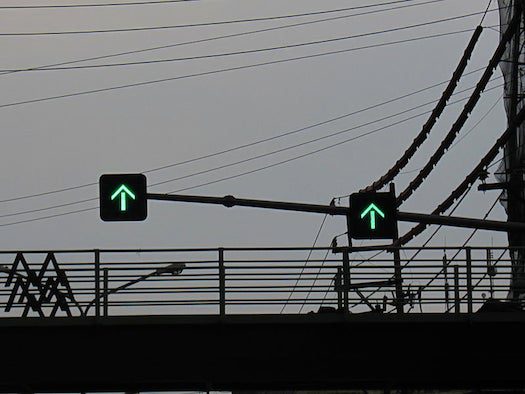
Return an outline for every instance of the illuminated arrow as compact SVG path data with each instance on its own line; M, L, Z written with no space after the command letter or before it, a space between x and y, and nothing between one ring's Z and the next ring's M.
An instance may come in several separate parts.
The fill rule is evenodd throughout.
M111 200L115 200L119 195L120 197L120 211L125 212L127 209L127 205L126 201L128 197L128 196L134 200L137 199L135 195L126 185L122 184L111 196Z
M372 203L360 214L360 218L362 219L368 214L370 214L370 229L375 231L376 227L376 213L380 215L383 218L385 218L385 214L373 203Z

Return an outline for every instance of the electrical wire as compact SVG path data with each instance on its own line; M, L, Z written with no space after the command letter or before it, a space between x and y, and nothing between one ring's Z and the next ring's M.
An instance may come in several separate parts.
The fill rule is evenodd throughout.
M201 1L199 0L151 0L147 1L127 2L93 3L75 4L31 5L5 6L0 6L0 9L37 9L70 8L85 8L104 7L127 6L145 5L162 4L167 4L183 2L188 2ZM416 1L414 0L398 0L393 2L373 4L356 7L348 7L351 8L365 8L374 7L386 4L401 3L401 2ZM298 14L299 16L306 15L315 15L319 13L323 13L323 11L303 14ZM285 16L272 17L275 18L282 18ZM342 10L347 10L347 8L343 8ZM333 10L332 12L337 12L337 10Z
M452 263L462 250L479 230L480 229L474 229L461 246L452 258L447 260L447 264L433 277L424 285L420 288L423 290L429 286L443 273L444 269ZM496 206L499 200L499 195L492 204L489 209L485 214L483 220L487 219L487 218ZM405 266L409 263L407 262Z
M438 1L446 1L444 0L430 0L422 3L411 4L383 9L370 11L354 14L338 16L321 19L271 27L217 36L210 37L170 44L138 49L110 54L78 59L74 60L26 68L19 71L20 72L30 71L44 68L61 66L71 64L76 64L89 61L106 59L116 57L153 51L189 45L220 40L279 30L309 25L360 16L389 11L432 3ZM5 72L0 75L10 74L13 72Z
M503 93L494 103L489 109L471 128L463 135L454 142L451 146L448 151L450 151L456 147L462 141L475 130L476 130L478 125L484 121L487 116L491 113L502 100ZM399 175L409 174L420 171L424 167L420 167L412 170L400 172ZM490 168L491 166L487 167ZM344 196L347 197L349 196Z
M325 215L317 232L314 240L312 248L310 249L304 265L303 265L298 277L290 293L289 294L287 299L281 309L280 314L283 313L300 281L303 274L306 268L316 245L325 223L327 218L328 218L328 214ZM299 311L299 313L302 311L304 304Z
M392 181L409 162L429 136L438 119L445 109L447 103L457 86L465 70L476 45L482 32L482 27L478 25L465 50L457 66L452 75L451 79L427 121L423 125L421 130L414 139L409 148L405 150L400 159L398 159L393 167L377 180L361 191L364 192L377 191Z
M5 73L13 73L25 71L31 72L74 70L94 69L114 67L119 67L168 63L172 62L196 60L225 57L277 51L288 49L312 46L349 40L359 38L368 37L376 35L386 34L403 30L425 26L436 23L446 22L457 18L448 18L435 21L410 25L389 29L385 29L372 32L356 34L352 35L320 40L270 47L228 52L173 58L139 61L104 64L73 66L50 67L34 69L1 69L0 72ZM478 37L481 32L481 26L474 30Z
M283 16L245 19L226 21L201 23L197 24L173 25L154 26L112 29L94 29L86 30L64 31L30 32L0 32L0 36L6 37L19 36L31 36L62 35L95 34L112 33L135 32L145 31L168 30L180 28L196 27L242 23L280 19L301 16L306 16L309 14L305 13L306 14L300 14ZM484 14L484 10L476 12L448 18L443 21L450 21ZM335 11L322 11L318 13L340 12L341 10ZM498 11L501 8L497 8L487 11L490 12ZM431 0L437 2L445 0ZM426 24L421 25L426 27Z
M472 183L457 202L448 215L448 216L452 216L452 215L459 207L472 189L474 185L474 183ZM428 245L441 229L442 229L443 225L438 225L434 231L423 244L422 247L424 247ZM423 249L419 249L419 250L415 252L413 256L404 264L403 268L407 267L420 253Z
M172 77L120 85L109 87L82 91L71 93L13 102L4 104L0 104L0 109L13 107L30 104L50 101L99 93L124 89L151 85L185 79L213 75L228 72L248 69L256 67L272 65L295 61L315 58L330 55L345 53L359 50L382 47L434 38L438 38L472 31L474 29L467 29L458 31L436 34L401 40L350 48L294 57L251 64L219 69L203 72L195 73Z
M52 99L69 97L76 96L81 94L85 94L92 93L126 87L142 85L152 83L150 80L149 82L123 86L117 87L94 90L89 91L70 94L66 95L56 96L39 99L31 100L23 102L13 103L0 105L0 108L10 107L15 105L26 104L30 102L35 102L46 101ZM62 189L62 191L75 189L80 187L71 187ZM282 62L281 61L266 62L266 64L274 64L277 62ZM45 193L39 193L40 196L52 193L47 192ZM205 73L199 73L199 75L208 74L214 72L207 72ZM184 76L180 77L176 77L173 79L180 79L184 77ZM173 80L172 78L162 80L162 81ZM241 66L240 68L245 68L250 66ZM9 199L9 201L14 201L14 199ZM7 200L3 200L5 201L0 202L7 202ZM445 34L450 34L449 32ZM238 67L234 69L239 69ZM20 197L16 199L21 199ZM195 76L195 74L192 75Z
M328 249L317 272L312 284L310 287L306 296L302 303L298 313L301 313L305 306L308 299L309 298L318 279L321 271L325 264L329 254L330 250ZM332 279L329 284L326 291L322 301L321 306L323 305L326 298L326 296L331 287L332 283L335 279Z
M486 86L506 49L508 44L513 36L515 31L519 26L520 17L514 16L505 32L502 36L499 44L489 62L487 67L474 91L460 114L439 146L429 159L423 168L418 174L399 195L396 200L398 207L411 196L416 191L435 168L437 164L442 158L468 119L470 114L478 103L482 93Z
M449 151L451 150L470 134L470 133L476 129L478 125L484 121L487 116L489 116L499 103L501 102L503 98L503 93L492 105L482 117L462 136L455 141L451 146L449 149Z
M427 114L430 111L426 111L378 128L327 146L290 158L238 174L233 175L189 187L168 192L170 194L181 192L217 183L247 175L271 168L331 149L346 143L354 141L378 132ZM320 140L338 135L375 123L392 118L429 104L429 102L407 110L373 121L349 128L305 142L281 149L220 166L179 177L167 180L160 181L149 185L151 187L157 186L171 182L207 173L261 158L265 157L291 149L303 146ZM42 208L1 215L0 217L10 217L25 214L40 212L52 209L60 208L97 200L97 197L81 200L74 202L60 204ZM466 99L460 99L448 104L453 105ZM499 88L504 85L498 85L487 90L487 91Z
M465 190L477 179L481 171L491 163L499 152L499 151L506 143L510 137L514 128L525 120L525 107L523 107L511 122L503 134L498 139L492 147L474 168L447 198L431 213L434 214L440 215L449 208L457 198L462 195ZM419 224L397 240L393 245L397 247L405 244L425 230L427 226L426 224Z
M163 4L167 4L187 2L193 2L201 0L150 0L148 1L127 2L117 3L119 2L106 3L95 3L73 4L64 4L56 5L58 4L48 5L32 5L4 6L0 6L0 9L9 10L11 9L16 10L39 9L45 9L68 8L87 8L104 7L127 6L150 5Z
M199 185L184 189L182 190L186 190L211 184L238 177L239 176L250 174L259 171L289 162L296 159L334 147L340 145L339 143L333 145L319 149L315 151L292 158L257 169L249 171L244 173L231 176ZM52 209L48 207L43 209L31 210L34 212ZM61 204L61 206L69 206L75 203L68 203L66 204ZM350 140L354 140L363 136L363 135L351 138ZM379 131L377 129L372 131L373 132ZM368 135L372 132L369 132L364 135ZM349 142L348 140L341 143ZM86 202L89 200L85 200L82 202ZM173 191L172 194L178 191ZM57 206L52 207L57 209ZM78 210L73 212L75 213L79 211ZM19 224L17 222L12 224ZM24 213L30 213L25 211Z
M254 156L231 163L226 164L209 169L203 170L190 174L157 182L153 186L157 186L176 181L181 180L237 165L246 163L255 160L266 157L300 147L329 138L347 133L377 123L390 119L426 106L433 103L434 101L423 103L409 109L398 112L394 114L385 116L381 118L370 121L348 128L334 132L306 141L269 152ZM493 87L486 91L488 91L500 88L504 85L502 84ZM450 103L450 105L456 104L466 99L463 98ZM376 132L376 130L358 136L359 138ZM402 121L403 123L414 118L413 116ZM429 112L427 110L426 113L415 115L416 118ZM471 89L469 88L458 92L458 94ZM390 127L400 124L396 122L395 124L389 125ZM379 131L384 130L381 127Z
M299 133L320 126L324 125L374 109L384 106L389 104L412 96L432 89L448 82L449 81L443 81L408 93L347 113L297 129L282 133L269 137L223 150L189 159L153 168L143 171L146 174L195 162L229 153L246 148L254 146L281 138ZM19 196L1 200L0 203L10 202L60 193L79 189L94 186L99 183L93 182L34 194ZM486 67L480 67L464 75L470 75L479 72Z
M492 0L488 0L490 1L488 2L487 7L484 14L483 14L482 18L480 22L480 24L482 24L487 14L489 9L492 2Z
M237 174L206 182L196 185L168 192L168 194L172 194L194 189L241 177L255 173L287 163L331 148L340 145L340 143L326 147L288 159L262 167ZM31 222L53 218L95 210L99 208L98 206L88 208L65 212L62 213L35 218L0 224L0 227L2 227ZM363 135L354 137L354 139L362 137ZM64 205L73 205L71 202ZM376 129L376 130L372 132L380 131ZM49 207L45 209L53 209ZM342 143L349 142L350 141L346 141ZM58 205L53 208L59 207ZM405 234L406 237L409 234ZM44 210L41 209L37 211ZM96 198L91 199L95 200Z

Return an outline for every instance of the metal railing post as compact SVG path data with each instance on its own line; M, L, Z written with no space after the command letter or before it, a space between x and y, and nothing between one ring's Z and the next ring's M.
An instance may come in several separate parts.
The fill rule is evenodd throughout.
M95 289L95 315L96 317L100 317L100 250L96 249L94 252L94 267L95 273L94 271Z
M445 301L446 309L446 313L448 313L449 309L449 293L448 272L448 263L446 254L444 254L443 257L443 263L444 281Z
M404 300L403 287L402 270L400 252L400 248L396 247L393 251L394 263L394 277L396 282L395 285L395 289L396 301L395 299L396 312L402 314L404 313ZM389 189L391 194L395 197L395 184L390 182ZM397 223L395 227L394 241L397 241L399 239L399 235Z
M337 307L339 311L343 309L343 305L342 284L342 268L338 266L337 271L335 278L335 284L334 286L337 293Z
M473 313L473 298L472 275L472 261L471 248L467 247L465 251L466 253L466 277L467 299L467 310L469 314Z
M219 278L219 312L220 316L224 316L226 312L226 287L224 259L224 248L219 248L218 250Z
M400 248L395 248L393 252L394 260L394 265L395 287L396 301L395 299L396 309L397 313L404 314L404 299L402 283L403 283L402 276L402 272L400 252Z
M349 252L344 250L343 255L343 304L344 310L345 312L349 312L349 297L350 275Z
M459 267L458 265L454 265L454 312L456 313L460 313L460 299L459 280Z
M109 308L108 302L109 292L109 269L104 267L103 272L103 316L107 317L108 316Z
M487 268L487 275L489 276L490 296L491 300L494 296L494 277L497 275L496 266L492 264L492 262L493 256L491 248L487 248L486 252Z

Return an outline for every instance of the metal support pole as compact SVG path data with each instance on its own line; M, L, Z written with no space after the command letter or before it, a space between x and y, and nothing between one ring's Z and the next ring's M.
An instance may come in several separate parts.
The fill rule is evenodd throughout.
M342 268L338 266L336 275L334 281L334 287L337 293L337 308L339 312L343 309L343 305L342 284Z
M508 180L507 193L507 203L508 221L524 222L524 217L523 196L522 192L523 186L523 172L520 154L519 144L520 124L516 124L512 134L507 143L505 151L507 159L505 162L506 166L506 180ZM517 301L522 295L521 282L523 281L524 273L523 251L516 247L523 246L525 240L524 231L508 231L509 246L512 264L512 271L510 291L509 295L513 301ZM511 53L511 68L510 85L508 90L510 103L507 110L508 123L514 122L517 117L520 91L519 90L519 72L521 23L518 23L512 42ZM513 19L519 14L521 19L522 6L521 6L522 1L514 0L512 5L513 9Z
M395 285L396 300L395 301L396 309L397 313L404 314L403 298L402 277L402 271L400 253L400 249L396 247L393 251L394 263L394 277L396 282ZM398 240L399 236L397 224L396 222L395 229L395 234L394 244ZM395 197L395 184L391 182L390 187L390 191Z
M103 272L103 316L107 317L109 315L108 310L109 312L108 296L109 298L109 269L104 267Z
M349 310L349 295L350 277L350 273L349 254L346 250L344 253L343 251L343 305L345 313L350 311Z
M446 308L445 310L448 314L449 306L449 293L448 272L448 263L446 254L444 252L443 259L443 263L444 281L445 301Z
M96 249L94 252L94 261L95 293L95 315L96 317L100 317L100 250Z
M472 265L471 248L467 247L465 251L466 253L466 277L467 299L467 310L469 314L473 313L473 298L472 275Z
M460 313L460 296L459 277L459 266L455 265L454 266L454 297L455 313Z
M489 247L486 251L487 269L487 275L489 276L490 294L490 296L491 300L494 296L494 278L496 274L496 267L492 263L493 256L492 251Z
M404 312L403 300L404 296L403 297L402 282L402 274L401 263L400 252L399 248L395 248L393 253L394 257L394 274L395 280L396 300L396 309L397 313L403 314Z
M218 258L219 270L219 312L220 316L225 316L226 310L226 288L225 277L224 254L224 248L219 248L218 250L219 260Z

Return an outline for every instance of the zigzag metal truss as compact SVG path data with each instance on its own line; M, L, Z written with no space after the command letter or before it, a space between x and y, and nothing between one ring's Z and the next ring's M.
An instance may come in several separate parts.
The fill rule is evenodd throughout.
M49 316L56 316L59 310L65 312L67 316L73 316L68 302L76 302L68 279L64 270L60 268L54 254L48 253L38 273L30 267L22 253L17 253L5 284L6 288L15 283L5 308L6 313L10 311L16 303L24 304L22 316L27 317L31 309L41 317L45 316L44 307L52 307ZM54 276L45 276L54 269ZM23 269L19 272L19 265Z

